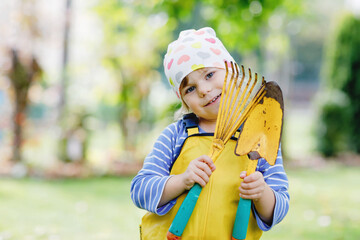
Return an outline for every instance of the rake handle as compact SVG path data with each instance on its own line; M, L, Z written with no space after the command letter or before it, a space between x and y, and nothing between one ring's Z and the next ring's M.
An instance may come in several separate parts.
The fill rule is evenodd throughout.
M184 230L191 216L196 204L200 194L203 188L197 183L195 183L188 193L177 212L167 234L167 240L180 240ZM224 142L221 140L216 140L216 138L213 142L213 147L210 150L208 156L215 162L221 153L224 148Z
M246 199L240 198L238 205L234 224L232 236L232 240L242 240L246 238L248 226L250 215L251 205L251 201L250 199ZM250 161L247 168L247 176L254 172L255 172L258 160L247 160Z
M194 209L199 196L201 192L202 188L199 184L195 183L188 193L181 205L171 225L167 234L167 239L170 240L176 240L181 239L181 237L190 217Z

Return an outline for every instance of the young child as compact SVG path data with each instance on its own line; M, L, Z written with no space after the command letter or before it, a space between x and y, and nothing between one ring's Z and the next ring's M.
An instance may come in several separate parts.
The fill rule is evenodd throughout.
M210 149L215 128L225 73L224 61L234 61L218 38L212 28L206 27L198 30L187 30L180 33L178 40L169 44L167 53L164 58L164 65L165 73L170 84L182 103L181 111L184 115L181 119L167 127L158 138L152 150L146 158L143 167L131 182L131 197L136 206L150 211L143 218L140 230L141 239L166 239L167 232L188 190L196 183L200 184L203 188L191 217L182 235L182 239L217 239L231 239L232 230L235 218L239 198L251 199L253 204L246 239L259 239L263 231L267 231L284 218L289 207L288 180L282 164L281 147L279 150L275 165L271 166L263 159L259 159L256 172L247 176L245 171L248 160L247 156L235 156L234 151L237 139L230 139L223 152L215 163L206 155Z

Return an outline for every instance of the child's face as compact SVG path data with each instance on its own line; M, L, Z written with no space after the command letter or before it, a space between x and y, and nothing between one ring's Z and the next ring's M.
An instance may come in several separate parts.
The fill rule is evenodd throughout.
M212 120L216 120L219 107L220 99L225 76L225 70L219 68L207 67L196 70L190 73L185 80L180 89L181 96L186 105L201 119Z

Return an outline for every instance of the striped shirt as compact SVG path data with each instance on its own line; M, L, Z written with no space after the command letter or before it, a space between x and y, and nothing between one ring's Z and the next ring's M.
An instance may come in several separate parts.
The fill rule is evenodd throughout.
M176 204L176 198L162 206L158 207L165 185L170 176L171 168L180 153L182 147L187 136L184 120L180 120L166 127L156 141L152 150L145 159L143 167L133 179L131 185L131 196L132 200L136 206L159 215L164 215ZM273 217L272 225L268 225L262 221L253 205L252 207L259 227L262 231L267 231L282 220L288 212L289 206L288 179L284 170L280 146L276 161L273 166L269 165L263 158L259 159L256 170L263 174L265 182L270 186L274 193L276 199ZM200 127L199 129L200 133L204 132Z

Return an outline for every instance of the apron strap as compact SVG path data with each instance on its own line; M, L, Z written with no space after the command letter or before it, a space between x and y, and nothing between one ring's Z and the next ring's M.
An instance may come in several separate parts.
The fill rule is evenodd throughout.
M189 136L200 133L199 132L198 123L198 119L194 113L190 113L183 116L183 119L188 136Z
M234 136L237 140L240 136L244 123L237 129L237 130L234 135Z
M199 132L198 123L198 119L196 115L193 113L188 113L190 114L185 114L183 117L183 121L185 125L186 130L189 136L200 133ZM235 138L238 139L240 135L241 131L243 127L243 123L237 130L234 135Z

